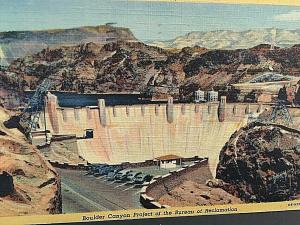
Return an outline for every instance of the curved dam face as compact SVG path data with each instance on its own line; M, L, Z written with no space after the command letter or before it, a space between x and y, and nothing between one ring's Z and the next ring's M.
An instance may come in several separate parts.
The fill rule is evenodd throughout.
M93 129L93 138L88 139L80 138L77 141L79 155L91 163L109 163L113 164L125 162L140 162L153 159L160 156L171 154L177 155L183 157L192 157L196 156L209 158L209 167L214 175L219 158L220 151L231 135L237 130L246 124L250 112L256 113L264 110L264 106L256 104L226 104L226 101L213 103L197 104L174 104L170 98L168 104L160 105L141 105L125 106L105 107L105 100L99 100L98 107L72 108L62 108L58 107L55 96L52 95L47 98L46 117L47 128L52 134L67 135L75 135L78 137L83 137L86 129ZM44 120L41 116L40 129L44 129Z

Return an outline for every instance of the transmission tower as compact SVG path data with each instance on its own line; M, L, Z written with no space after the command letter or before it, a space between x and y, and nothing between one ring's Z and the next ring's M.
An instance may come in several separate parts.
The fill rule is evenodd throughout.
M269 119L269 122L274 123L276 123L276 119L278 118L282 118L284 124L289 126L293 124L293 122L290 114L288 110L284 101L280 100L278 100L272 111L271 115Z

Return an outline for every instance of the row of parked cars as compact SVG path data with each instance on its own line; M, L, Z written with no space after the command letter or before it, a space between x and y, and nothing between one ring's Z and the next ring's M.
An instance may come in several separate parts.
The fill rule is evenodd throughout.
M135 184L142 184L146 182L150 182L152 180L153 176L149 174L146 174L142 172L130 169L125 169L121 166L117 165L99 164L93 164L88 167L88 174L92 174L97 177L98 176L106 176L108 181L125 182Z

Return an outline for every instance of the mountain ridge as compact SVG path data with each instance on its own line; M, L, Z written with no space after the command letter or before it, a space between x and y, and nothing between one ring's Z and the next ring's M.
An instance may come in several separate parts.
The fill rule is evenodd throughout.
M243 49L248 49L252 47L256 46L260 44L274 44L279 47L291 47L294 45L299 44L300 40L300 29L291 30L279 29L268 28L264 29L257 29L241 31L223 30L207 31L193 31L186 34L167 41L163 41L149 42L148 44L163 48L170 49L174 48L179 49L186 47L200 46L209 49L224 49L228 50Z
M20 86L22 90L34 90L46 76L54 78L52 90L61 91L75 91L81 93L133 92L140 92L159 99L171 96L185 100L192 99L195 90L218 90L227 85L246 82L269 71L271 66L274 73L300 77L300 46L296 45L289 48L280 48L276 47L272 51L270 45L262 44L249 49L235 50L210 50L196 46L183 48L179 51L173 51L147 45L141 42L133 42L119 41L105 44L87 43L78 45L61 47L53 49L45 49L35 54L13 61L3 74L3 83L14 82Z
M76 28L62 29L56 29L32 31L18 31L0 32L0 65L6 66L16 59L25 57L27 55L34 54L48 47L53 48L60 46L74 45L84 43L93 42L103 44L114 41L137 41L133 34L129 28L117 27L113 26L109 25L89 26L85 26Z

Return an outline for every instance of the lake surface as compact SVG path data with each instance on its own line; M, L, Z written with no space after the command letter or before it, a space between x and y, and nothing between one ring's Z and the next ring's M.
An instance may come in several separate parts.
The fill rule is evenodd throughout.
M117 94L83 94L71 92L54 92L50 92L58 97L58 102L59 106L64 107L74 107L97 106L98 104L98 99L105 99L106 105L110 106L117 105L128 105L141 104L150 103L150 101L146 100L141 100L140 98L140 94L121 94L123 93ZM26 97L30 99L33 95L35 91L26 91Z

